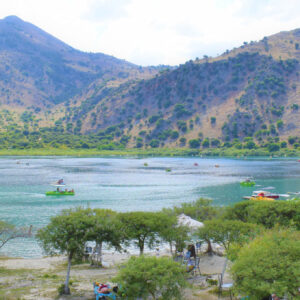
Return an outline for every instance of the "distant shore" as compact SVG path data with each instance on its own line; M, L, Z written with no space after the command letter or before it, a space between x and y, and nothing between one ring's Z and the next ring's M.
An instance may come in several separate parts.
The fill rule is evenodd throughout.
M222 148L197 149L181 148L165 148L143 149L129 149L109 150L87 149L73 149L65 148L67 149L55 148L41 148L39 149L0 149L0 156L61 156L84 157L94 157L96 156L113 157L170 157L175 156L180 157L184 156L189 157L193 156L198 157L231 157L235 158L254 157L268 157L266 158L275 157L279 158L290 157L300 157L300 151L293 149L286 149L275 152L271 152L264 149L244 149Z

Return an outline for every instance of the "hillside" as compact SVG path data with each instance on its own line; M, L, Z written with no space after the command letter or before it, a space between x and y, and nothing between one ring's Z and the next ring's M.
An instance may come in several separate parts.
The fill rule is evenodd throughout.
M116 126L127 134L136 137L139 146L155 143L161 145L184 146L186 141L196 139L214 138L217 146L220 142L230 142L236 138L255 137L259 142L269 137L299 135L298 107L300 103L298 95L299 64L297 59L276 60L269 56L244 51L235 56L209 63L188 62L175 70L166 71L152 79L144 80L130 86L125 85L115 89L106 90L95 96L83 101L81 105L70 112L66 121L73 122L85 115L82 127L86 130L93 130L104 129L108 126ZM133 138L132 147L136 143Z
M13 140L20 141L12 147L26 147L34 142L36 147L51 143L53 147L68 146L114 145L143 148L148 147L216 147L223 145L239 147L239 142L245 140L250 148L253 142L261 145L282 140L287 140L289 136L300 136L300 120L298 116L298 108L300 104L299 89L300 30L279 33L256 42L245 43L239 48L228 51L218 57L192 60L176 68L164 66L144 68L104 54L86 53L76 50L31 24L13 16L0 20L0 119L3 147L11 145ZM297 142L295 137L293 144Z
M0 21L0 101L1 106L10 110L20 111L29 110L35 113L51 109L57 104L68 101L81 93L91 85L95 80L98 84L109 85L112 81L115 85L132 78L146 78L158 72L153 68L143 68L119 59L100 53L85 53L77 50L69 46L35 26L20 19L14 16L10 16Z

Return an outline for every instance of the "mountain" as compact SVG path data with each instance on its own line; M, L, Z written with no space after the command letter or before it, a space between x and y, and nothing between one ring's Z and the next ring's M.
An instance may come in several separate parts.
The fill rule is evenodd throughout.
M276 141L293 136L299 136L300 124L298 113L300 102L299 66L300 52L300 29L279 33L256 42L244 43L241 47L228 51L217 57L191 60L175 68L166 66L152 67L141 67L101 53L84 53L69 46L35 26L11 15L0 21L0 123L2 130L20 132L25 129L27 136L48 130L61 134L94 135L96 141L119 142L128 147L160 147L167 146L178 147L185 146L196 147L217 146L224 143L229 145L246 139L262 144L266 141Z
M0 21L0 89L1 105L5 107L12 108L16 107L25 108L31 107L39 111L43 109L48 109L60 103L68 101L80 93L96 80L100 84L118 84L125 80L139 78L146 78L158 72L155 68L143 68L122 60L100 53L85 53L77 50L71 47L35 26L22 20L15 16L10 16Z
M205 58L201 60L190 61L174 69L164 71L154 77L147 80L142 80L134 84L121 86L116 89L111 89L105 93L100 92L85 100L67 117L73 121L84 115L83 130L97 130L120 124L126 128L126 133L134 137L131 141L131 147L137 144L141 146L148 145L155 139L154 145L169 145L177 147L184 145L187 141L197 139L213 138L212 142L217 145L221 142L230 142L236 139L242 140L246 137L252 137L259 141L279 137L286 139L291 135L299 136L300 122L298 115L298 108L300 104L299 87L300 29L289 32L283 32L257 42L245 43L240 48L229 51L216 58Z

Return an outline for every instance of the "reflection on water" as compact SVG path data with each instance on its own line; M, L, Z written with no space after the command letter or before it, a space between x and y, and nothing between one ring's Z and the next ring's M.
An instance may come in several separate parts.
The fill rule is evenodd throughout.
M0 219L8 221L20 226L28 226L32 224L37 229L47 224L50 217L57 214L63 209L80 206L96 208L109 208L119 211L146 210L151 211L159 210L164 207L169 207L201 197L211 197L216 205L230 205L241 200L242 196L251 194L253 190L266 186L274 186L276 192L283 193L300 191L300 165L295 159L273 160L244 160L222 159L182 158L152 158L138 159L106 158L0 158ZM10 243L2 250L10 255L31 256L41 255L41 251L33 239L24 241L17 240ZM74 188L76 196L57 197L45 196L45 191L53 188L49 184L63 177L69 188ZM248 176L253 176L258 184L255 188L240 187L239 181ZM165 172L167 168L171 168L171 172ZM216 169L215 164L221 166ZM149 167L144 166L145 161Z

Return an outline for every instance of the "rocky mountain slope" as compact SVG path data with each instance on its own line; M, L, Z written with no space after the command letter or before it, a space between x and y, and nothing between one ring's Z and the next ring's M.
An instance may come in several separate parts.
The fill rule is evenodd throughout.
M258 42L245 43L239 48L228 51L216 58L207 57L188 62L176 68L166 67L151 67L145 68L102 54L84 53L74 49L38 28L15 17L8 17L0 21L0 125L3 130L19 130L24 128L29 132L36 132L46 126L57 132L71 134L83 134L94 133L100 138L118 141L122 139L131 147L184 146L188 144L193 147L209 145L217 146L221 143L230 143L250 137L261 143L266 140L279 137L285 140L290 135L300 136L300 122L298 108L300 104L299 66L300 52L300 30L284 32L265 38Z

